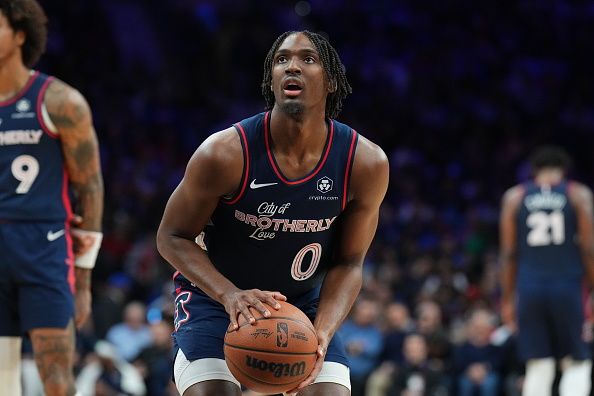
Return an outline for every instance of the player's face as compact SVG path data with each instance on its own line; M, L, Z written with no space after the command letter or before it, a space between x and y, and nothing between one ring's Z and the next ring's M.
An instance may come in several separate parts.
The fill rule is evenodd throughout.
M317 50L307 36L302 33L298 33L287 36L274 55L272 71L272 87L276 103L282 110L291 114L300 114L306 109L314 109L318 108L324 113L326 98L329 91L327 81L322 63Z
M24 42L25 36L23 31L15 32L10 25L8 20L1 10L0 13L0 62L3 63L9 58L17 55L17 50Z

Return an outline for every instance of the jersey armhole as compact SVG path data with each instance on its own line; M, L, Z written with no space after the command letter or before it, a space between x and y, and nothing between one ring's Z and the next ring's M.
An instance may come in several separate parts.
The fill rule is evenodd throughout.
M345 170L342 203L342 210L344 210L348 201L348 195L353 164L357 145L358 137L358 133L353 129L351 129L351 140Z
M250 160L249 153L249 149L246 135L245 131L241 123L236 123L234 126L240 138L243 154L243 162L244 162L241 180L240 181L240 187L237 192L230 196L222 197L221 200L222 203L230 205L237 203L241 199L244 194L247 185L247 181L249 176Z
M57 128L51 119L47 110L45 103L45 96L48 86L54 81L54 77L48 77L42 86L38 95L36 107L36 112L38 121L41 126L43 131L52 138L55 139L59 138Z

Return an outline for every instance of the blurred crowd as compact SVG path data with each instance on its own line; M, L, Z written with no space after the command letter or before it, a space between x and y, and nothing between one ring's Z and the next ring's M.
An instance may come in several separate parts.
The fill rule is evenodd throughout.
M189 157L206 136L263 109L260 87L264 57L275 38L284 31L307 29L327 35L340 54L353 89L339 118L382 146L391 160L391 185L382 209L378 231L365 263L365 283L359 300L341 331L352 359L353 395L385 396L456 395L518 395L523 366L515 360L513 341L498 318L497 251L498 204L504 189L529 176L525 159L532 148L541 143L558 143L568 150L576 162L571 176L594 186L594 79L591 72L594 68L594 1L533 0L482 2L467 0L430 1L350 0L270 1L248 0L148 0L40 1L51 19L48 49L37 68L63 79L80 90L90 102L100 142L106 191L105 240L94 275L94 316L79 336L77 383L85 395L176 395L171 383L172 268L157 254L154 238L166 200L182 176ZM36 395L35 374L25 360L28 395Z

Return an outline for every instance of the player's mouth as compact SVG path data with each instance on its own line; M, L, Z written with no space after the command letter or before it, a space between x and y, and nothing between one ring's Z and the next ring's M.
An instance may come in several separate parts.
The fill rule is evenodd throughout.
M302 91L304 87L304 86L302 81L298 79L293 77L294 78L287 78L283 83L283 93L288 97L297 97Z

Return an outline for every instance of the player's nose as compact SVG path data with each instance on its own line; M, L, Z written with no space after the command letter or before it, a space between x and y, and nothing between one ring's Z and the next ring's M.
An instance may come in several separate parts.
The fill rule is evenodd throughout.
M299 65L299 63L297 59L293 57L290 57L286 64L285 73L290 74L299 74L301 73L301 69Z

